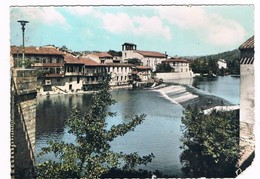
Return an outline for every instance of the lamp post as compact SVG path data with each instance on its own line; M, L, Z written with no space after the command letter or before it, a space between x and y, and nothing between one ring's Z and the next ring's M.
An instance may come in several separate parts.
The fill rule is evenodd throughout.
M19 20L18 22L21 24L22 28L22 32L23 46L22 61L22 68L24 68L24 55L25 51L24 40L24 35L25 27L26 23L29 23L29 21Z

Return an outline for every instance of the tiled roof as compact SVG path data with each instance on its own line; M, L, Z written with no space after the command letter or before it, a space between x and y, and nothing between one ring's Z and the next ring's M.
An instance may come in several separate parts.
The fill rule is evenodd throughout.
M113 56L106 52L103 52L99 53L94 53L92 54L100 58L108 58L106 57L112 58Z
M135 52L140 54L144 56L145 57L155 57L164 58L167 56L165 54L158 52L151 51L147 51L135 50Z
M136 46L136 44L124 42L126 43L122 44L123 45L131 45Z
M64 55L64 52L60 51L57 49L53 47L34 47L30 46L32 47L25 47L25 54L30 54L47 55ZM21 47L15 46L11 46L11 54L22 54L23 50L23 48Z
M86 66L97 66L100 65L96 62L88 58L76 57L72 55L68 54L66 54L64 58L65 63L70 64L84 64Z
M172 58L168 59L161 62L181 62L188 63L188 60L187 60L183 58Z
M253 36L250 38L239 47L239 49L247 49L254 48L254 36Z
M103 66L116 67L130 67L134 65L127 63L129 64L125 63L105 63L107 64L102 64Z
M151 70L151 67L147 66L136 66L137 69L144 70Z

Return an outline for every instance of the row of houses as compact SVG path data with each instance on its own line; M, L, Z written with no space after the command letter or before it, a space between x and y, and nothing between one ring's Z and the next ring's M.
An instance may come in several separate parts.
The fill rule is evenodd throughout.
M30 47L24 47L25 61L30 62L31 68L34 68L41 72L38 81L39 91L43 93L52 91L55 92L61 92L65 93L70 91L89 90L94 90L101 84L104 79L105 75L110 74L111 77L110 86L129 86L134 81L138 81L146 83L148 82L152 82L152 71L155 71L158 64L167 63L173 68L175 73L188 73L191 71L189 67L189 63L186 59L173 58L169 58L165 52L165 54L158 52L137 50L135 44L129 43L124 43L122 46L122 56L113 56L107 52L102 52L78 55L62 50L54 46ZM11 46L11 67L18 67L22 60L23 47ZM133 58L140 59L140 65L135 65L128 63L128 59L135 59Z

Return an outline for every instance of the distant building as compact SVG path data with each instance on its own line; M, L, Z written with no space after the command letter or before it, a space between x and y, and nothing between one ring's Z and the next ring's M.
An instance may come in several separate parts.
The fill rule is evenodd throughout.
M157 78L160 78L164 80L182 79L189 78L193 78L194 75L192 71L189 66L189 61L187 59L183 58L178 58L172 57L172 58L162 61L162 63L164 63L168 64L173 68L173 72L169 73L156 73Z
M242 151L242 155L239 163L239 167L243 170L248 166L250 162L246 162L254 153L254 149L255 141L254 143L255 135L254 137L255 115L255 82L254 77L255 79L254 60L254 36L251 37L239 47L240 52L240 110L240 146Z
M151 51L147 51L137 50L137 45L130 43L124 43L122 46L122 60L127 63L127 59L131 59L136 58L141 60L142 64L142 65L151 67L154 72L156 69L157 64L160 64L162 61L167 59L167 55L159 52Z
M223 69L222 68L226 69L227 67L227 63L224 59L220 59L217 61L218 67L219 69Z
M110 85L113 86L124 86L129 85L129 81L131 80L132 64L120 63L114 63L108 64L108 63L103 65L107 68L107 73L110 74L111 78Z
M134 81L147 82L151 80L151 71L152 71L151 67L147 66L134 66L136 67L132 67L132 77Z
M110 63L120 63L121 58L115 57L114 57L107 52L101 52L99 53L92 53L87 55L86 57L90 58L90 59L95 61L95 62L103 64Z
M66 53L65 58L65 76L63 80L63 86L59 87L66 91L88 90L92 90L95 89L102 83L104 75L106 74L106 70L104 66L88 58L80 57L76 57L72 55Z
M172 57L172 58L162 61L162 63L164 63L168 64L172 67L174 72L179 73L189 73L191 70L189 66L189 61L183 58L176 58Z
M52 81L60 81L64 76L64 52L59 51L56 47L52 46L44 46L42 47L25 47L25 52L24 50L25 57L25 61L27 61L31 63L31 68L37 69L43 73L39 78L38 76L38 81L39 85L42 85L46 89L50 87ZM12 67L16 68L20 66L21 66L23 49L22 47L12 46L11 47L11 63Z

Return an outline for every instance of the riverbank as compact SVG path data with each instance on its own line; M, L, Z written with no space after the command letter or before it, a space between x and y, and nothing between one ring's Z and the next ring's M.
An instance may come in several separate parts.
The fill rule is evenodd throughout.
M80 90L74 91L66 91L60 90L56 88L53 89L55 90L49 91L37 91L37 96L44 96L61 95L65 94L63 95L70 94L91 94L96 91L93 90L89 91ZM111 90L126 89L132 89L132 86L130 85L124 85L120 86L111 86L110 88Z

